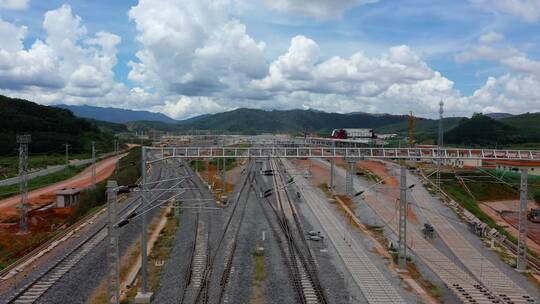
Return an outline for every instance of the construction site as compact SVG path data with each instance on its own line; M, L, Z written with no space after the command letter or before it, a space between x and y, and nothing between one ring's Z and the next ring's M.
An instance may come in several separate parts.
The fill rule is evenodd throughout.
M22 194L0 201L2 263L0 287L1 303L515 303L536 303L539 297L540 275L540 225L536 197L540 182L533 172L540 160L540 152L533 150L492 150L423 146L395 148L373 147L358 138L338 138L348 131L342 129L338 137L236 136L225 135L168 137L143 147L105 157L70 179L31 191L25 191L24 158L25 147L21 148L22 170L20 183ZM107 202L82 211L77 207L101 199Z

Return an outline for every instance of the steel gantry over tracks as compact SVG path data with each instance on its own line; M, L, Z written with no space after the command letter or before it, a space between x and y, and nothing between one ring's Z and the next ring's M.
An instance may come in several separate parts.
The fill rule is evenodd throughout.
M315 158L324 157L329 158L336 157L372 159L392 159L415 160L451 159L500 160L515 160L540 161L540 150L506 150L484 149L442 148L361 148L317 147L283 147L279 146L269 147L250 147L246 148L230 147L216 147L146 147L148 154L148 162L150 163L170 158L266 158L270 157L289 158Z
M266 159L275 158L328 158L332 160L339 158L345 159L349 164L347 171L346 191L351 197L354 190L352 174L355 161L363 159L411 160L420 161L453 160L484 160L488 161L501 160L528 161L540 161L540 150L512 150L476 149L435 147L431 148L380 148L328 147L298 146L294 147L286 146L257 146L246 148L219 146L211 147L143 147L146 157L143 161L143 167L169 159L226 158L262 158ZM444 280L461 301L468 303L525 303L536 302L527 295L520 296L521 292L511 299L505 294L497 293L492 291L501 291L495 286L482 286L473 280L470 288L464 289L454 277L452 280ZM401 170L401 199L403 203L399 209L400 216L399 235L399 247L398 260L404 260L406 256L406 193L408 189L406 182L406 170ZM526 233L521 233L519 243L526 249ZM518 256L518 264L527 265L526 254L524 258ZM527 188L522 186L522 197L527 197ZM520 219L524 217L525 208L520 208ZM480 301L473 299L472 294L478 294ZM526 221L520 221L520 225L526 225ZM404 268L404 263L400 263L400 268ZM330 174L333 175L333 166Z

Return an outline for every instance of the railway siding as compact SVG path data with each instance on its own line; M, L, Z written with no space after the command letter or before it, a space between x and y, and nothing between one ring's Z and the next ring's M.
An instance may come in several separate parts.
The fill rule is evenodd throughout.
M438 234L450 249L479 281L506 303L535 303L534 299L524 290L520 287L490 261L487 259L458 232L446 218L435 212L424 212L424 209L429 210L434 210L433 206L430 202L427 191L421 189L412 192L412 196L417 204L419 204L424 215L433 226L436 227Z
M306 203L324 228L328 237L334 246L366 299L370 303L406 303L396 289L383 275L380 271L370 260L365 251L357 241L353 239L350 240L350 246L345 241L343 237L343 232L346 228L327 206L327 202L314 192L302 176L297 176L295 180L300 192ZM291 163L285 160L284 163L288 170L292 168Z

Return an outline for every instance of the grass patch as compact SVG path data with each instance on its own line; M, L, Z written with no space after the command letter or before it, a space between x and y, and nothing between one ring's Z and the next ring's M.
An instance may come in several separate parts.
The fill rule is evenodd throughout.
M475 171L467 172L459 172L458 174L469 189L479 201L489 201L504 200L519 199L519 193L510 186L500 181L495 177L479 170ZM455 179L457 180L454 174L446 173L441 173L441 179L450 180Z
M357 168L356 171L356 175L359 175L365 178L370 181L377 183L381 182L382 180L382 184L386 184L385 183L381 177L375 174L371 171L367 169L363 168Z
M3 269L41 244L62 232L67 225L73 224L83 217L95 211L105 204L106 200L105 188L106 180L97 184L95 189L88 189L81 192L81 196L79 204L74 208L70 214L66 213L57 214L54 209L50 209L39 214L48 220L46 227L41 225L39 229L31 227L32 233L25 235L19 235L8 231L4 234L0 234L0 269ZM140 177L140 148L138 149L132 149L127 156L120 161L118 176L119 184L132 184ZM40 181L41 178L36 178L32 182ZM52 178L53 175L49 175L43 178ZM64 178L56 181L65 180L65 175ZM28 186L32 187L30 181ZM49 180L48 183L54 183Z
M449 178L451 174L445 173L447 174L441 174L441 185L444 191L450 196L462 207L470 212L483 222L487 224L488 226L497 230L499 234L505 236L508 240L517 245L517 239L502 227L496 224L495 220L494 220L481 210L476 200L470 196L460 183L459 184L455 178ZM538 259L538 255L529 250L527 251ZM490 187L497 187L502 184L494 184ZM471 188L471 191L475 196L476 194Z
M438 286L434 284L430 281L424 278L418 270L414 262L413 263L412 261L407 263L407 268L410 275L415 281L420 283L423 288L432 296L437 299L440 300L442 296L442 289Z
M81 192L80 203L75 207L71 216L70 217L68 222L72 224L85 215L106 203L106 186L107 180L97 183L95 189L87 189ZM141 166L140 148L134 148L124 157L119 162L117 174L111 176L111 180L116 178L119 185L130 185L136 183L136 182L140 176Z
M30 155L28 158L28 167L30 171L40 169L46 168L48 166L65 164L65 154L53 154L49 155ZM18 175L19 165L19 156L2 156L0 159L0 179L4 179L14 177ZM85 159L90 158L90 154L75 154L69 156L70 160L75 159Z
M505 182L510 184L515 187L519 187L520 183L521 177L520 173L514 172L507 172L496 170L491 169L489 170L485 170L486 172L495 176L501 179ZM540 206L540 176L528 175L528 188L529 194ZM517 194L517 189L516 192Z
M44 176L38 177L28 181L28 190L30 191L50 185L70 178L76 175L84 170L87 166L78 166L77 167L71 166L61 171ZM0 186L0 199L6 198L15 195L19 195L19 184L13 184L15 185L4 186Z
M255 250L252 254L253 255L255 260L254 263L255 271L254 284L258 286L261 282L265 280L266 275L265 271L264 256L264 252L259 251Z
M206 161L200 160L192 160L190 163L191 168L196 172L206 171L207 170Z
M149 274L149 281L151 290L157 290L161 276L163 265L158 265L158 262L165 262L169 258L171 250L172 250L174 237L177 226L177 220L171 211L167 216L167 222L155 243L149 258L148 272Z
M319 186L320 189L324 192L327 197L332 197L332 192L327 183L320 183Z
M226 170L230 170L236 167L237 166L237 162L235 158L225 158L225 164ZM213 160L209 161L209 164L215 166L213 167L220 168L221 171L221 169L223 165L223 158L219 158L217 159L211 159Z
M152 250L149 254L147 267L148 273L148 277L149 289L154 292L158 289L164 265L163 263L168 260L174 244L173 243L178 221L173 212L170 212L166 215L167 221L153 246ZM130 288L126 293L126 299L120 303L133 303L135 297L140 287L141 281L139 277L136 284ZM155 228L151 228L153 231Z

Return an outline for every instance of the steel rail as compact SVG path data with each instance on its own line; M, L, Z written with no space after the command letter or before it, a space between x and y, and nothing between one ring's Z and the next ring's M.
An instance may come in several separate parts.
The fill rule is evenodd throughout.
M344 225L330 209L327 202L312 190L308 190L308 185L306 180L301 176L295 179L304 200L326 232L327 236L346 266L352 277L369 303L405 303L405 301L390 282L386 279L378 268L371 261L364 248L359 243L353 239L348 244L343 238L343 232L347 230ZM287 162L286 167L288 169L293 166Z
M45 277L51 273L70 258L74 256L83 246L89 243L97 237L99 233L101 233L105 230L107 226L107 222L103 221L96 229L96 230L86 237L81 241L73 248L72 248L59 259L49 266L30 282L26 284L23 288L19 289L15 295L5 303L9 304L14 303L18 303L19 298L23 297L25 293L38 283ZM54 283L62 276L60 276L42 292L39 294L37 294L31 299L20 302L28 303L32 303L39 299L46 291L54 285ZM123 207L120 213L125 213L127 209L133 206L138 199L139 198L134 198L130 203ZM101 239L92 246L97 246L104 238ZM74 263L70 268L74 266Z
M202 300L203 300L204 294L209 285L213 266L214 263L220 248L231 225L232 220L237 209L239 205L237 201L234 205L230 215L221 235L213 255L209 255L211 256L209 260L206 268L203 273L203 285L197 291L195 299L195 303L197 303ZM241 189L242 191L249 179L251 172L252 163L250 163L248 167L248 174L244 180ZM206 292L206 297L208 294Z
M302 258L300 259L304 267L308 273L309 279L311 280L317 296L322 303L327 303L326 296L318 275L317 264L316 266L315 260L311 252L310 246L309 246L305 236L306 234L300 221L298 214L294 205L290 197L288 189L285 187L289 184L285 183L283 174L279 173L278 176L281 181L282 187L284 190L286 201L295 225L300 237L301 243L305 249L301 256ZM282 167L284 168L284 166L278 157L277 162L280 162ZM275 167L279 169L279 165L276 162ZM299 250L300 246L295 245Z

